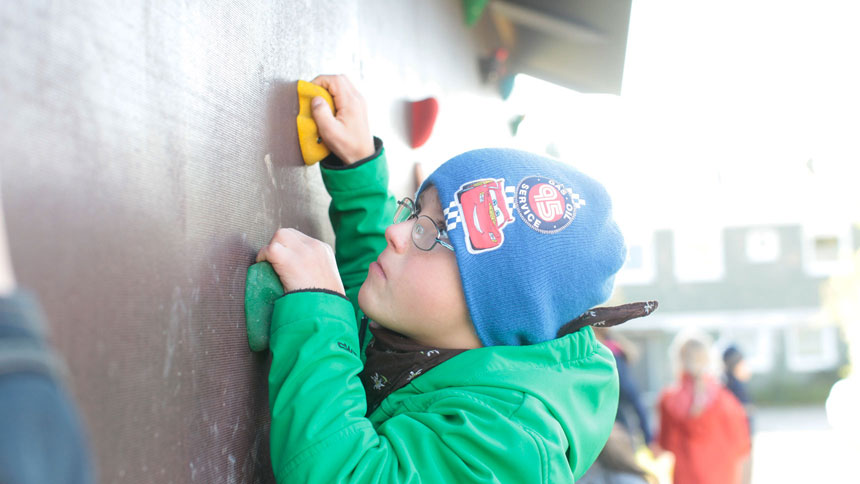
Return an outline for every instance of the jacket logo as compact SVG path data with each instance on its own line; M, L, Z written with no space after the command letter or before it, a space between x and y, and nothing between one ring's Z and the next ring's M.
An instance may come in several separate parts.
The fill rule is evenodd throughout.
M586 205L586 201L563 184L547 177L535 176L529 176L520 181L516 188L516 209L522 219L529 227L538 232L546 234L556 233L566 228L574 219L579 208Z
M345 343L341 342L337 342L337 346L341 349L345 350L356 356L358 355L355 352L350 346Z

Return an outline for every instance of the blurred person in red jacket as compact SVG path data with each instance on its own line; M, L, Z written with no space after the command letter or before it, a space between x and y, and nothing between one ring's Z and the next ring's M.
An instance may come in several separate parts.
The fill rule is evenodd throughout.
M680 379L674 385L663 391L659 403L660 426L657 442L660 448L672 452L675 457L673 483L678 484L739 484L741 480L741 463L750 451L750 439L746 415L743 407L736 397L711 375L710 341L705 335L693 334L680 334L673 344Z

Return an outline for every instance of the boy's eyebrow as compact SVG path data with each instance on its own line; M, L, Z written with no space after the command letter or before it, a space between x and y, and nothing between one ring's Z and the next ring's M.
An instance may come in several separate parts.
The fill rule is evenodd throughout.
M439 230L443 231L447 231L447 225L443 219L435 219L432 217L430 217L434 222ZM422 192L416 201L416 215L421 214L422 205L421 200L426 192Z

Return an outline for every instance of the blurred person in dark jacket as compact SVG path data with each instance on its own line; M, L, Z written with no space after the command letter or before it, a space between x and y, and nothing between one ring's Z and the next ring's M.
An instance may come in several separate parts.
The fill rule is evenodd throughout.
M748 382L752 376L743 354L735 345L731 345L723 351L723 360L724 366L723 383L741 403L746 411L751 435L754 431L753 422L754 406L748 390Z
M3 211L0 204L0 484L39 484L52 483L85 484L94 482L87 443L77 411L62 382L63 367L60 360L47 344L45 326L35 297L17 287L9 253Z
M634 345L605 327L594 327L595 334L602 343L609 348L615 358L619 379L619 406L615 420L623 426L632 443L634 432L640 431L645 445L651 446L653 442L653 434L651 428L649 415L641 400L640 391L631 369L630 365L638 356ZM631 422L634 413L638 428Z
M642 468L636 461L633 449L630 445L631 437L623 426L617 420L606 444L595 462L583 476L578 480L576 484L658 484L657 479Z
M723 351L723 360L724 366L723 383L739 401L743 406L746 413L751 440L754 430L754 406L748 390L748 382L751 377L751 373L744 356L737 346L731 344ZM752 469L752 460L748 457L742 465L743 483L748 484L751 482Z

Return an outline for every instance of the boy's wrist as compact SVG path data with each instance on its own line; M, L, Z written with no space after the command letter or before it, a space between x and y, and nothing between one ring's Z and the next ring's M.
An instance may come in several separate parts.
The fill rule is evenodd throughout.
M321 165L325 168L331 170L342 170L355 168L375 159L379 157L383 150L383 143L381 139L377 137L373 137L373 151L370 155L351 163L347 163L342 160L333 153L321 161Z

